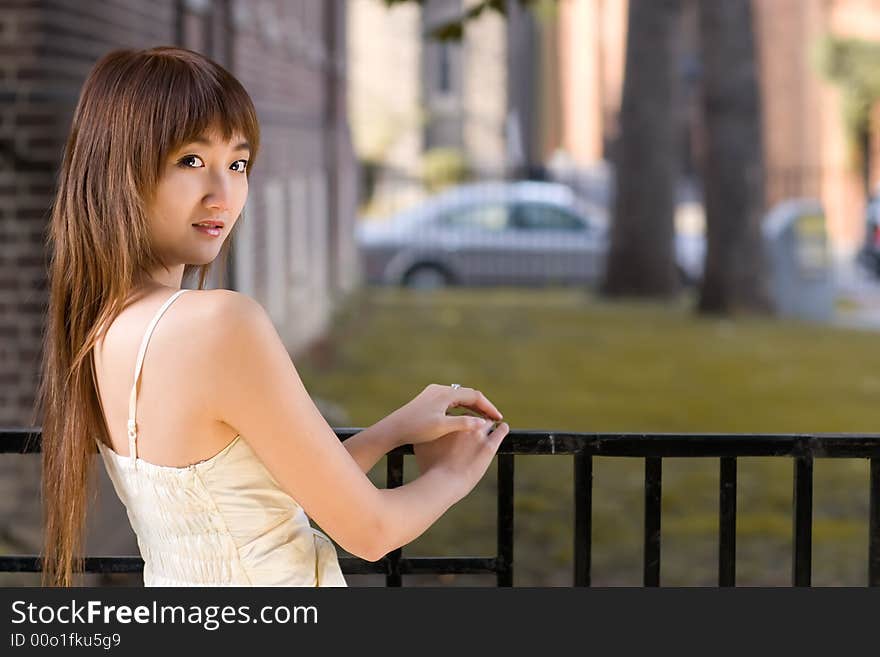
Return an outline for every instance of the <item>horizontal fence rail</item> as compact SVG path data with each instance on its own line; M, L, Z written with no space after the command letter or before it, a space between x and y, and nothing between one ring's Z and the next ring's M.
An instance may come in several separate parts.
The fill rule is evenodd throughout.
M511 431L500 446L497 458L497 553L490 557L405 557L401 547L375 563L352 557L339 558L345 574L385 574L386 586L402 586L403 574L495 574L498 586L513 586L514 484L514 457L529 455L572 456L574 471L574 586L591 586L593 458L600 457L628 457L644 459L644 540L643 585L660 586L662 472L663 458L717 458L719 463L719 545L718 586L735 586L737 463L739 457L789 457L793 464L793 534L792 585L811 586L813 487L813 466L815 458L864 458L870 460L869 507L868 586L880 586L880 434L709 434L578 433L534 431ZM40 452L40 429L0 429L0 453L34 454ZM85 558L85 573L135 573L143 571L143 559L134 556L92 556ZM404 455L414 453L409 444L387 454L386 487L401 486L404 480ZM0 555L0 572L40 572L40 558L34 555ZM358 428L335 428L336 435L343 441L362 430Z

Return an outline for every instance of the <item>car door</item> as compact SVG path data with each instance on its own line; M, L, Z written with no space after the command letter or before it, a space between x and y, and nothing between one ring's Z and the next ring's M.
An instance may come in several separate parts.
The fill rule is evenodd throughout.
M502 200L487 200L463 204L445 211L436 222L438 242L436 246L442 250L460 282L467 285L493 284L506 281L510 274L506 255L509 249L505 242L510 231L510 205Z
M520 201L514 206L511 218L511 226L516 242L515 249L520 264L528 278L538 284L558 284L593 283L598 280L603 267L604 253L601 231L586 218L569 208L544 202Z

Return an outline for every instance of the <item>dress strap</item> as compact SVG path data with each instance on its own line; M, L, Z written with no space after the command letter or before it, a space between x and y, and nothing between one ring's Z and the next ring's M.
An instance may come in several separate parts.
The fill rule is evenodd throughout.
M137 437L136 412L138 383L147 346L153 331L160 318L175 299L183 293L190 290L182 288L170 296L159 309L147 327L141 343L137 358L132 389L130 397L128 421L129 467L134 470L137 466L137 447L136 443Z

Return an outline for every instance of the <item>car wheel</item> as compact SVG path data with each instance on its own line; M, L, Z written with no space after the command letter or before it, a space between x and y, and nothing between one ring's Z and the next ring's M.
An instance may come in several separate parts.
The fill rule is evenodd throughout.
M450 284L450 278L447 272L436 266L432 265L419 265L408 271L403 280L404 286L416 289L435 289L445 287Z

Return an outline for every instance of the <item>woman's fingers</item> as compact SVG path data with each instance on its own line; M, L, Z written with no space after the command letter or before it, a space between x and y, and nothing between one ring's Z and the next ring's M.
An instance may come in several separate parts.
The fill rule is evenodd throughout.
M450 389L451 397L449 408L459 406L466 407L481 414L489 416L499 420L503 417L499 410L479 391L471 388Z
M481 430L486 432L493 423L489 420L473 416L463 415L457 416L446 416L446 433L457 431L470 431Z
M504 438L509 433L509 425L505 422L500 422L488 436L491 445L494 451L498 451L497 450Z

